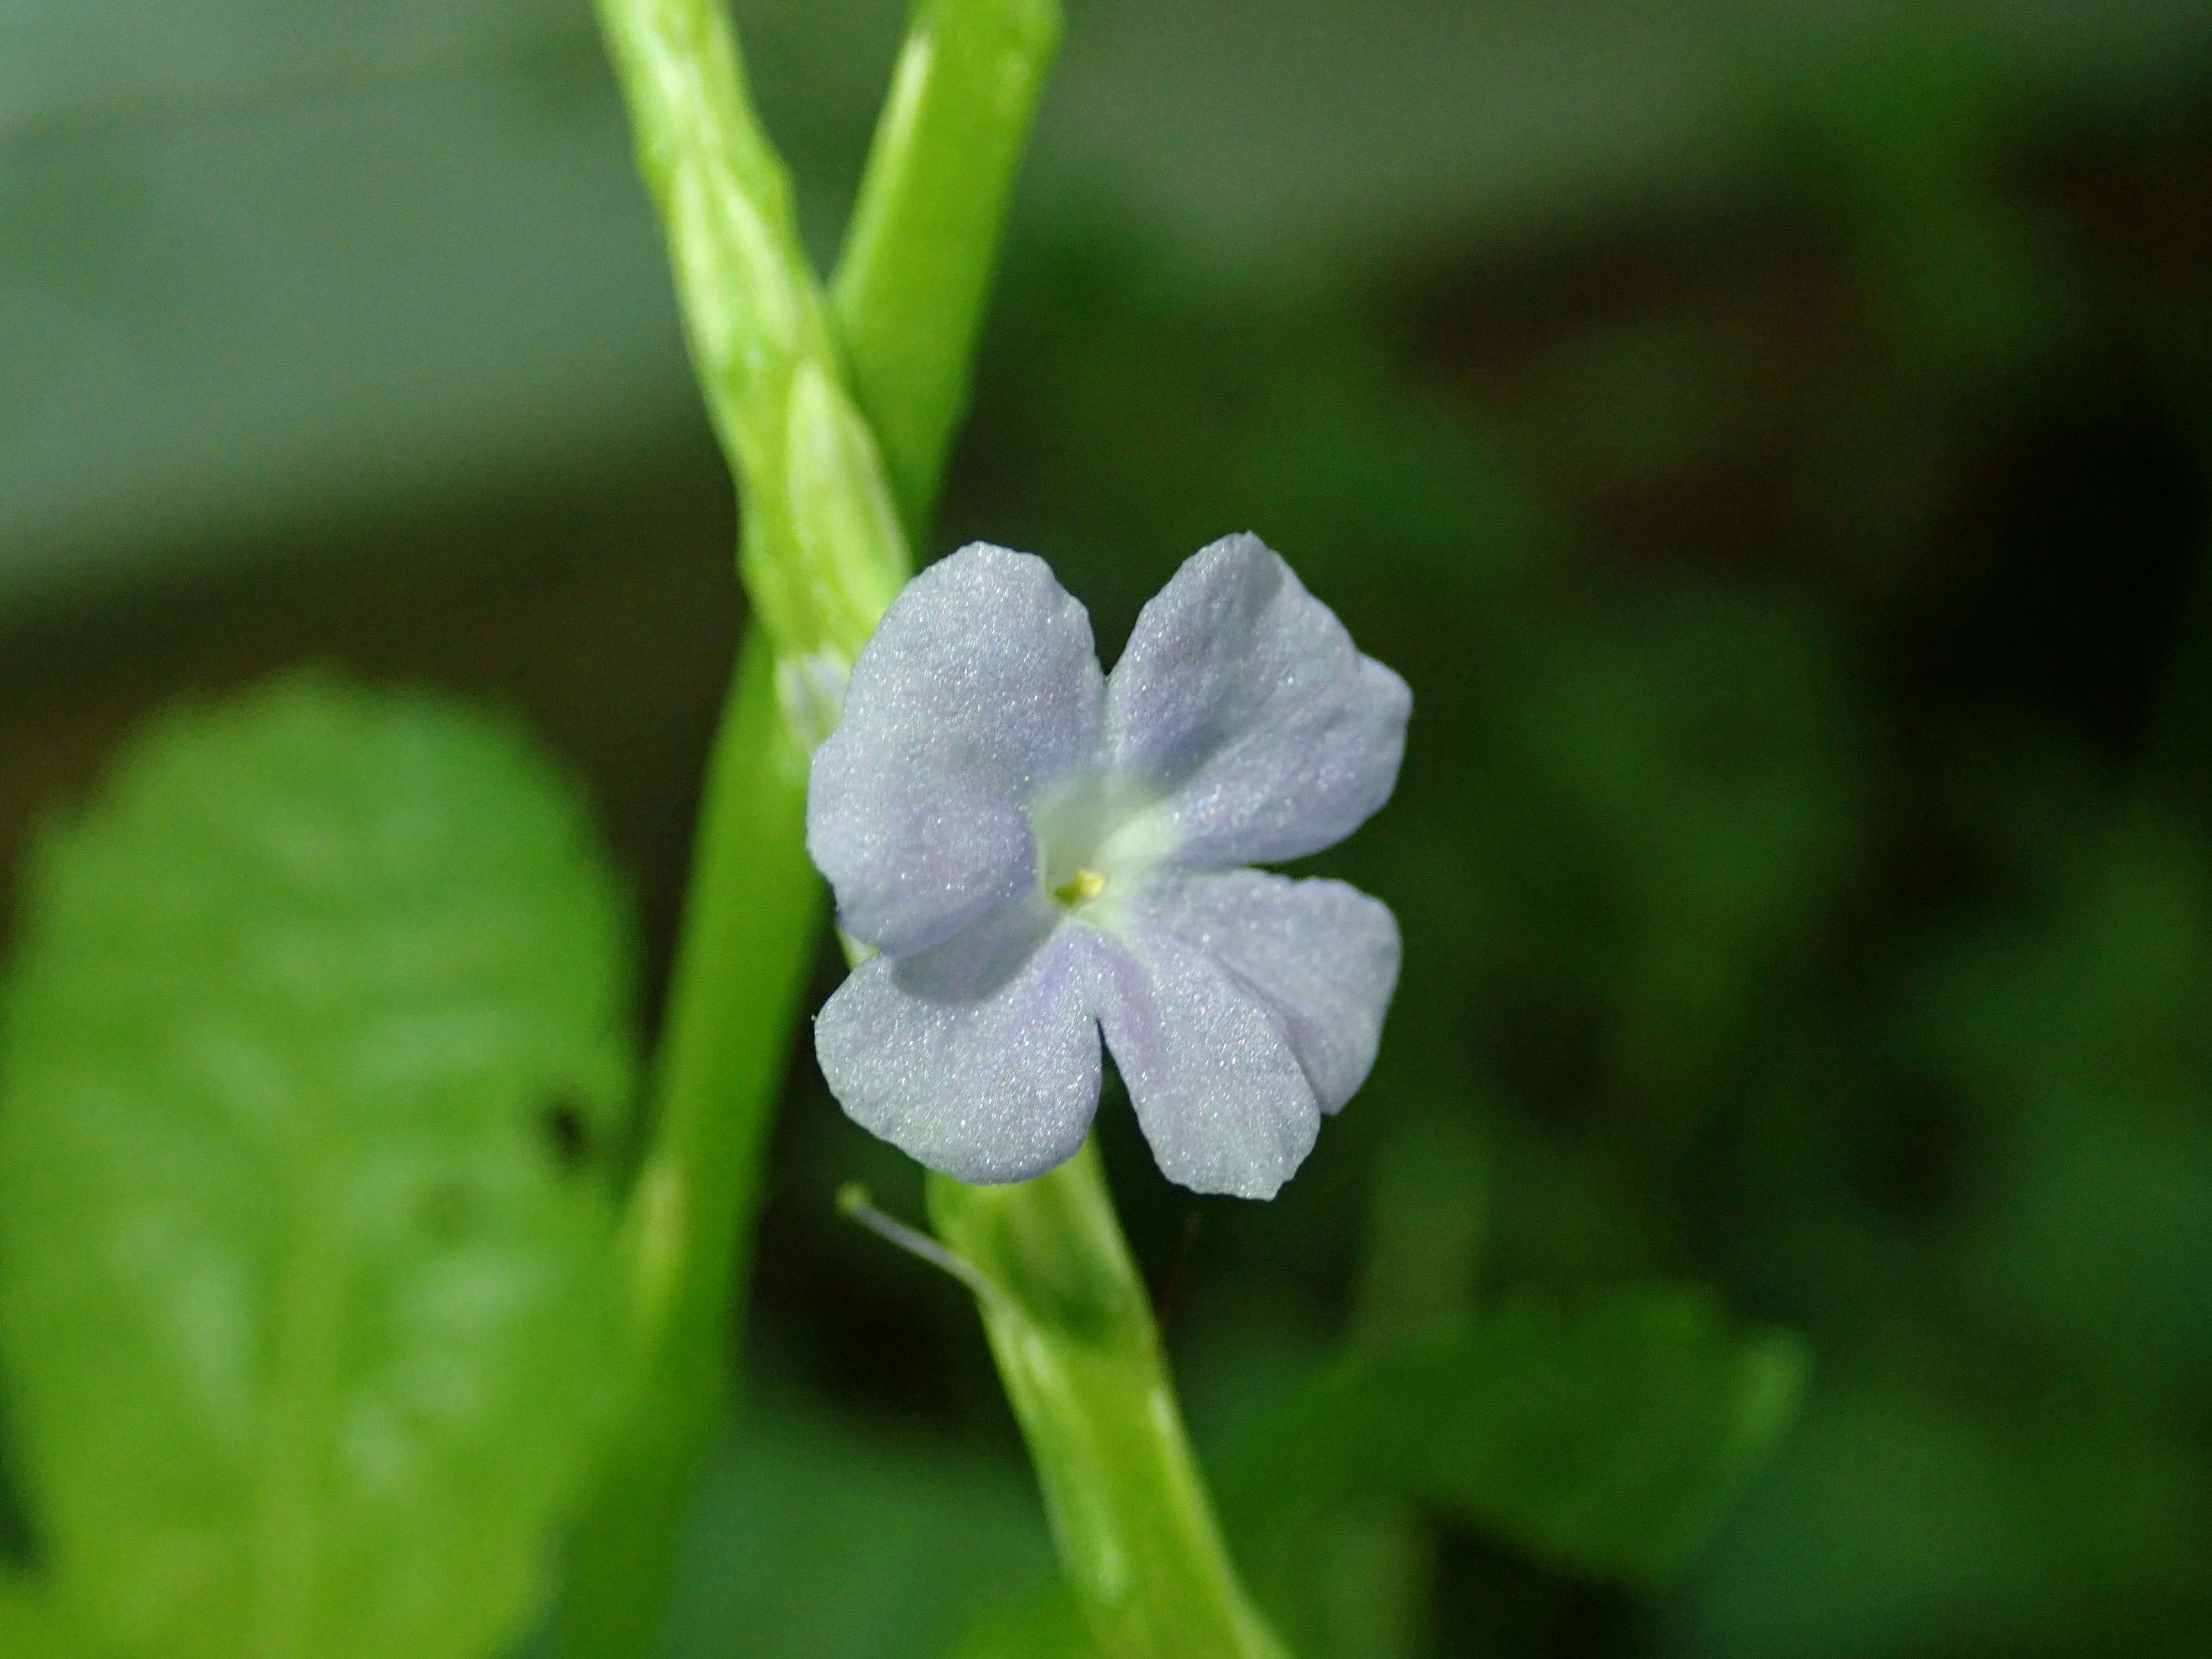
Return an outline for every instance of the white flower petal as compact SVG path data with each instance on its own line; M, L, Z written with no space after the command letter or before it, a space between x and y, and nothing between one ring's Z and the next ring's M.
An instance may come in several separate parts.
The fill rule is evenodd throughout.
M882 760L858 744L836 749L827 744L817 753L809 797L809 852L832 884L840 923L848 933L894 956L936 947L975 921L1037 888L1037 854L1029 818L994 782L961 773L936 755L908 753Z
M1194 1191L1267 1199L1294 1173L1315 1143L1320 1119L1319 1104L1292 1047L1284 1020L1267 1000L1206 951L1160 927L1134 920L1098 956L1097 1006L1104 1033L1156 1160L1168 1178Z
M1107 739L1113 766L1123 775L1166 798L1157 810L1172 829L1178 863L1200 869L1293 859L1338 842L1382 805L1394 786L1401 757L1411 695L1398 675L1358 653L1340 623L1257 538L1244 533L1218 540L1192 557L1145 609L1108 685Z
M808 800L808 851L834 886L841 922L852 935L896 956L926 950L1037 884L1036 853L1025 808L1040 791L1097 765L1104 691L1086 612L1059 585L1041 559L978 543L922 571L901 592L854 665L842 723L814 755Z
M1324 1112L1339 1110L1364 1082L1372 1065L1400 966L1401 941L1389 908L1340 882L1325 879L1298 880L1246 870L1223 872L1161 873L1132 904L1132 911L1151 925L1209 953L1259 994L1281 1018L1288 1041Z
M933 1169L973 1184L1028 1180L1056 1166L1079 1149L1097 1108L1101 1066L1098 1031L1088 994L1098 936L1086 929L1058 925L1042 906L1024 905L988 918L936 950L902 959L878 956L858 967L823 1006L814 1027L817 1056L833 1094L852 1119Z

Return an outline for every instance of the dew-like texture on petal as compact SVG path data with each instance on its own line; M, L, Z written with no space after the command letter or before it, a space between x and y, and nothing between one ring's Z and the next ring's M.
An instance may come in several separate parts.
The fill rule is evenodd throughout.
M1036 852L1024 808L1039 790L1097 763L1104 691L1087 615L1037 557L979 544L963 549L918 574L899 594L854 665L842 724L814 754L808 801L808 851L834 887L841 922L851 934L895 956L924 951L1036 886Z
M809 795L809 854L833 884L840 922L849 934L895 956L932 949L984 915L1018 899L1037 886L1037 853L1029 817L994 780L961 770L944 755L908 753L885 758L856 745L833 750L834 738L816 752Z
M1099 954L1097 1004L1106 1037L1156 1161L1170 1180L1197 1192L1269 1199L1296 1170L1315 1143L1321 1117L1316 1097L1295 1052L1283 1018L1265 997L1206 951L1159 927L1133 919Z
M1326 879L1297 880L1244 869L1224 872L1164 873L1150 884L1135 908L1146 922L1209 953L1265 1000L1281 1018L1292 1050L1324 1111L1334 1113L1358 1091L1371 1067L1400 966L1401 941L1389 908L1341 882Z
M1181 865L1201 869L1293 859L1338 842L1383 804L1396 781L1412 698L1400 677L1358 652L1341 623L1256 537L1239 533L1212 544L1191 558L1145 609L1108 685L1107 731L1111 763L1127 775L1161 793Z
M853 1120L931 1168L973 1184L999 1183L1033 1178L1064 1162L1080 1145L1097 1108L1101 1070L1099 1035L1088 994L1097 935L1015 905L934 950L900 960L879 956L859 966L825 1004L814 1027L817 1056L833 1094Z

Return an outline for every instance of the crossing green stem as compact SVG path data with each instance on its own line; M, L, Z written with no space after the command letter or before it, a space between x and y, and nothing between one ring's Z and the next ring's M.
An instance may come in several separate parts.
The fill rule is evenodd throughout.
M834 720L842 676L909 570L966 395L968 371L1011 184L1060 27L1054 0L920 0L877 138L832 301L822 295L796 237L788 177L750 106L736 35L717 0L597 0L635 131L639 165L662 216L696 370L741 491L740 565L754 617L713 760L661 1051L652 1127L623 1224L634 1318L630 1411L575 1538L562 1641L564 1659L647 1659L658 1644L667 1575L694 1472L726 1403L763 1151L818 924L822 894L804 849L805 757ZM933 1181L932 1211L941 1234L997 1287L981 1299L993 1349L1036 1462L1071 1585L1099 1643L1118 1659L1282 1659L1231 1567L1166 1376L1151 1313L1091 1149L1041 1180L995 1190Z
M1035 106L1057 46L1061 23L1056 0L920 0L898 64L831 293L835 319L848 352L852 392L878 435L908 533L918 544L925 534L950 441L965 405L970 358L997 258L1000 227Z
M744 528L738 560L753 618L711 763L656 1077L649 1133L622 1235L634 1292L629 1409L574 1538L562 1639L564 1659L644 1659L657 1645L677 1534L700 1459L726 1407L763 1151L819 924L823 895L803 844L805 753L833 722L842 673L911 568L897 503L927 504L965 392L966 368L1006 192L1054 35L1036 0L949 0L921 9L893 104L870 165L854 260L836 323L799 243L788 175L750 103L738 38L719 0L597 0L600 22L633 124L640 172L661 215L695 371L739 488ZM840 328L902 448L896 493L870 423L851 398ZM931 354L900 354L908 333L934 342ZM978 76L1027 88L981 96Z

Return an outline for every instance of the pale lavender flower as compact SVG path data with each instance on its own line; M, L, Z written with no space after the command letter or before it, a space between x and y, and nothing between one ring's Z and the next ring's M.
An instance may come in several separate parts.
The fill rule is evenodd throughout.
M1292 880L1237 866L1293 859L1338 842L1385 802L1399 770L1411 696L1397 674L1358 653L1340 623L1259 539L1246 533L1202 549L1146 607L1112 676L1101 674L1086 615L1038 558L979 543L926 569L901 592L854 665L842 724L815 754L808 804L808 848L833 885L844 930L877 949L829 1000L816 1024L816 1049L831 1090L851 1117L933 1168L972 1183L1013 1182L1044 1173L1079 1149L1098 1102L1101 1025L1162 1171L1194 1190L1272 1197L1311 1150L1322 1115L1341 1108L1369 1072L1401 959L1398 928L1386 907L1335 880Z

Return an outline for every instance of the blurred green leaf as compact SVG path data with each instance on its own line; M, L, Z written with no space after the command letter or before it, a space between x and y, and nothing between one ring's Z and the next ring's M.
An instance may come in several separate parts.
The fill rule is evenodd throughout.
M1475 1305L1484 1238L1490 1219L1491 1155L1477 1133L1461 1118L1433 1111L1404 1116L1384 1139L1374 1160L1368 1237L1353 1317L1354 1339L1365 1346L1382 1346L1419 1335L1462 1316Z
M2079 1389L2059 1413L2008 1414L1945 1401L1921 1390L1850 1383L1824 1390L1786 1449L1700 1565L1674 1613L1690 1626L1670 1647L1716 1659L1857 1659L1861 1656L1948 1653L2017 1656L2200 1652L2209 1580L2203 1548L2209 1507L2198 1459L2139 1402L2090 1403Z
M1102 1651L1091 1638L1073 1597L1062 1584L1054 1583L1030 1596L1002 1608L976 1624L953 1650L951 1659L1102 1659Z
M1297 1546L1296 1577L1272 1585L1276 1600L1270 1608L1300 1659L1414 1659L1428 1651L1437 1583L1435 1531L1413 1504L1401 1500L1386 1500L1338 1510L1305 1534Z
M2131 1370L2147 1365L2193 1371L2212 1359L2212 1297L2175 1291L2202 1282L2212 1257L2212 1126L2203 1109L2212 1091L2212 860L2200 835L2180 822L2135 808L2048 854L2035 907L1948 945L1924 969L1905 1018L1908 1049L1970 1112L1983 1153L1980 1202L1959 1236L1967 1280L1995 1306L2047 1337L2088 1342Z
M1855 830L1847 701L1820 623L1785 606L1693 590L1564 633L1530 665L1521 736L1555 802L1565 840L1591 850L1597 866L1571 878L1586 883L1613 872L1622 927L1590 942L1620 980L1633 1072L1700 1075L1736 1040L1776 957L1793 945L1835 888Z
M1450 757L1451 793L1413 809L1455 814L1455 842L1438 835L1437 867L1421 878L1452 909L1440 939L1409 940L1407 984L1476 982L1423 1038L1463 1054L1471 1016L1485 1082L1530 1103L1610 1103L1631 1124L1640 1148L1683 1140L1724 1099L1731 1073L1760 1036L1762 1016L1837 898L1864 831L1861 738L1826 626L1793 605L1695 588L1647 591L1634 607L1612 606L1589 618L1531 620L1505 638L1494 662L1467 682L1468 737Z
M58 1597L119 1655L179 1659L254 1655L475 1659L522 1618L538 1586L544 1533L573 1486L609 1407L620 1312L607 1194L591 1166L616 1142L631 1092L627 918L579 801L507 726L415 696L375 696L307 678L162 721L127 751L102 796L36 849L5 1012L0 1152L0 1322L29 1498Z
M1784 1333L1736 1334L1711 1293L1694 1287L1655 1286L1618 1291L1572 1312L1528 1296L1513 1299L1466 1327L1352 1357L1308 1386L1247 1437L1218 1482L1224 1521L1259 1583L1276 1588L1304 1571L1301 1545L1316 1522L1345 1503L1378 1497L1405 1497L1455 1512L1557 1565L1600 1577L1647 1582L1669 1574L1702 1540L1746 1476L1765 1456L1794 1416L1808 1368L1802 1346Z
M708 1462L692 1512L664 1656L674 1659L939 1659L978 1610L1029 1585L1054 1583L1051 1549L1033 1480L1013 1457L854 1425L821 1413L755 1401ZM1043 1645L1013 1650L1045 1656L1058 1650Z
M15 1574L0 1572L0 1655L20 1656L21 1659L95 1659L95 1651L79 1632L30 1584Z

